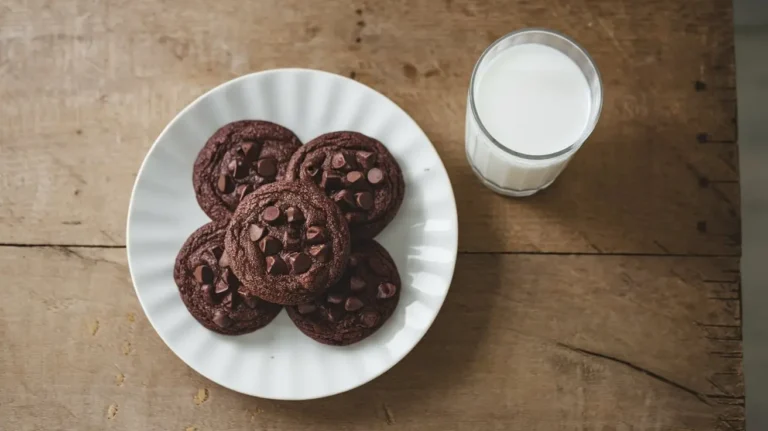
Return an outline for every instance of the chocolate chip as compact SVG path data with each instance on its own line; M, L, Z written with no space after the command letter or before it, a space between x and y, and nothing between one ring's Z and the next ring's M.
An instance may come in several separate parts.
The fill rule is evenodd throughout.
M266 259L267 271L269 274L274 275L284 274L288 272L287 264L278 256L268 256Z
M333 169L340 170L347 166L347 160L345 154L338 152L340 153L335 153L332 157L331 161L331 165Z
M295 237L290 231L286 231L284 235L283 242L283 248L288 251L296 251L301 248L301 244L300 239Z
M332 304L340 304L344 302L345 298L343 295L339 294L329 294L327 297L327 302L331 303Z
M309 248L309 254L317 259L317 261L323 263L329 261L329 248L327 244L322 244L318 245L315 245Z
M366 285L366 282L360 277L356 276L352 276L350 279L350 289L355 292L361 291L361 290L365 289Z
M216 260L220 259L224 251L222 247L218 246L214 246L214 247L210 249Z
M375 311L366 311L361 314L360 319L362 324L367 327L371 328L377 325L380 319L379 314Z
M346 184L354 188L356 188L364 184L364 177L362 172L358 171L351 171L346 174L345 179Z
M221 311L217 311L214 315L213 319L212 319L215 324L220 327L225 328L229 327L233 323L229 316L225 312Z
M215 292L217 295L225 292L229 289L229 285L227 283L224 279L219 279L216 283L215 288Z
M251 224L249 227L249 234L250 240L254 242L258 241L263 237L267 230L263 227L255 224Z
M229 260L228 255L225 250L221 255L218 261L219 266L225 268L229 266Z
M229 176L225 174L221 174L218 179L217 186L218 190L223 193L229 193L233 192L235 188L235 184Z
M381 299L385 299L390 298L396 294L397 288L393 283L386 282L379 284L378 289L377 298Z
M227 268L224 272L223 276L227 282L227 283L231 288L235 289L240 285L240 281L234 273L234 272Z
M359 298L355 297L349 297L346 301L344 306L345 310L350 311L356 311L360 309L364 306L364 304Z
M296 223L303 222L305 219L303 212L299 209L294 207L289 207L286 211L286 218L289 223Z
M297 306L297 310L301 315L309 314L313 312L317 309L316 305L312 303L309 303L305 304L300 304Z
M238 200L241 201L248 195L254 191L255 190L253 185L251 184L242 184L237 186L236 191L237 196L238 194Z
M245 158L246 162L252 163L257 157L258 153L260 149L260 145L253 142L244 142L237 151Z
M325 229L320 226L310 226L307 230L306 235L306 239L307 243L311 244L315 244L324 243L326 239Z
M282 243L277 239L271 236L267 236L262 239L259 243L259 247L264 254L268 256L274 255L278 253L282 250Z
M193 272L194 277L196 281L200 284L208 284L212 282L214 277L214 274L212 269L206 265L200 265L195 268Z
M376 159L376 154L369 152L360 151L356 153L356 159L359 165L366 169L370 169L374 166Z
M333 198L336 203L344 208L354 208L355 204L353 195L351 191L344 189L334 194Z
M229 292L231 293L226 294L222 300L222 305L227 308L231 310L233 307L233 293Z
M247 165L240 161L232 160L228 167L230 171L235 179L241 179L247 177L249 172L249 169Z
M373 205L373 195L369 192L360 192L355 195L355 201L358 207L364 210L369 210Z
M301 253L289 256L289 260L294 274L301 274L306 272L311 267L312 263L311 259L305 253Z
M365 213L357 212L347 212L349 213L345 213L345 217L348 223L357 223L365 221L367 217Z
M329 190L341 188L343 184L341 175L333 172L324 171L322 177L320 185L323 189Z
M263 211L261 215L264 221L270 224L278 224L281 214L279 207L273 206L267 206Z
M382 182L384 178L384 173L378 168L373 168L368 171L367 176L368 182L371 184L376 185Z
M265 158L258 161L256 169L258 175L263 177L268 178L274 177L277 173L277 160L274 158Z
M386 265L383 260L377 257L374 257L369 260L368 264L371 270L376 274L380 276L385 276L389 275L389 269Z
M354 267L358 266L359 262L359 260L357 256L355 255L350 255L348 261L348 266L350 267Z

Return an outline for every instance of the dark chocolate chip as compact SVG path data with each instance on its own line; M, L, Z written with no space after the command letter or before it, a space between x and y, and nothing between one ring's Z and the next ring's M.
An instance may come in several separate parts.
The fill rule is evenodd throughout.
M219 266L225 268L229 266L229 261L228 254L224 251L218 261Z
M249 236L251 240L251 241L255 242L260 240L264 235L266 233L266 229L263 227L255 224L251 224L249 227Z
M349 213L345 213L345 217L348 223L356 223L366 221L367 217L365 213L357 212L347 212Z
M259 243L259 247L264 254L268 256L274 255L280 252L283 247L281 242L277 239L271 236L267 236L262 239Z
M336 203L344 208L354 208L355 204L353 194L350 190L344 189L334 194L333 198Z
M231 310L233 307L233 293L231 292L226 294L222 300L222 305L227 308Z
M380 318L379 314L375 311L366 311L361 314L360 319L361 323L365 326L369 328L376 326L379 322Z
M376 185L382 182L384 178L384 173L378 168L373 168L368 171L367 176L368 182L371 184Z
M327 244L322 244L318 245L310 246L309 253L310 255L316 258L318 262L322 262L323 263L329 261L329 248Z
M347 162L345 154L344 154L340 152L339 153L335 153L332 157L331 161L331 165L333 169L340 170L346 166L347 166Z
M268 178L274 177L277 173L277 160L274 158L265 158L258 161L256 170L258 175L263 177Z
M358 207L364 210L369 210L373 205L373 195L369 192L360 192L355 195L355 201Z
M214 315L212 321L217 325L222 328L228 328L232 323L232 321L226 312L221 311L217 311Z
M268 256L266 259L267 271L269 274L274 275L287 274L288 270L287 266L283 259L278 256Z
M238 196L238 201L242 201L246 196L254 191L254 186L251 184L242 184L237 186L236 192Z
M281 213L279 208L275 206L269 206L264 209L261 215L264 221L270 224L277 224L280 219Z
M348 297L344 305L345 310L350 311L356 311L360 309L364 306L364 304L359 298L355 297Z
M228 285L232 288L236 288L240 285L240 281L234 273L234 272L228 269L226 269L223 274L223 276L227 282Z
M376 155L371 152L360 151L356 153L356 159L359 165L366 169L370 169L374 166L376 159Z
M288 251L298 251L301 247L301 243L300 239L295 237L290 231L286 231L284 235L283 242L283 248Z
M245 163L236 160L232 160L228 167L230 171L235 179L241 179L247 177L249 172L249 167Z
M214 277L214 274L212 269L206 265L200 265L195 268L193 272L194 277L196 281L200 284L208 284L212 282Z
M328 190L337 189L342 187L343 183L341 175L333 172L324 171L322 177L320 185L323 189Z
M331 303L332 304L340 304L344 302L345 298L343 295L339 294L329 294L327 297L327 302Z
M366 282L360 277L356 276L352 276L350 279L350 289L354 292L358 292L365 289L366 285Z
M376 274L380 276L385 276L389 275L389 270L383 260L377 257L374 257L369 260L368 264L371 270Z
M324 243L326 240L326 236L325 229L320 226L310 226L307 230L306 235L306 239L307 243L311 244L315 244Z
M218 261L222 255L224 251L222 247L218 246L214 246L211 250L216 260Z
M301 274L306 272L311 267L312 263L311 259L306 254L302 253L298 253L288 257L294 274Z
M226 281L222 278L217 281L215 287L215 292L217 295L226 292L229 288L229 286Z
M364 177L362 172L358 171L351 171L346 174L345 179L346 184L354 188L364 185Z
M259 150L260 150L259 145L252 142L244 142L240 147L238 151L244 157L247 162L252 163L257 157Z
M393 284L388 282L379 284L378 289L377 298L381 299L385 299L393 297L397 291L397 287Z
M289 207L286 211L286 218L289 223L296 223L303 222L305 219L303 212L299 209L294 207Z
M316 305L312 303L309 303L305 304L301 304L297 306L297 311L301 314L309 314L313 312L317 309Z
M217 186L218 190L223 193L232 193L235 189L235 185L230 176L225 174L221 174L218 179Z

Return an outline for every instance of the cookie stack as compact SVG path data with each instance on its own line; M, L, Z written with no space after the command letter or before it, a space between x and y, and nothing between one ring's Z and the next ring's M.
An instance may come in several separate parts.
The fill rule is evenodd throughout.
M199 154L194 166L193 181L198 203L213 221L194 232L183 245L176 261L174 277L185 305L193 316L206 328L222 334L239 335L265 327L285 306L291 319L303 333L324 344L345 345L359 341L376 331L395 312L402 285L395 264L386 250L372 239L394 218L403 200L404 184L402 173L395 159L379 141L355 132L334 132L319 136L304 146L290 130L266 121L238 121L222 127L208 141Z

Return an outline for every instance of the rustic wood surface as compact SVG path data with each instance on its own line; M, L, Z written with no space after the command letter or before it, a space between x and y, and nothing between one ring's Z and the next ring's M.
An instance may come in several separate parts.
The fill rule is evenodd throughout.
M0 282L4 297L0 302L0 430L294 430L403 429L424 430L744 430L739 274L740 232L731 1L523 0L309 1L10 0L0 5ZM460 255L452 288L441 314L421 344L389 373L358 389L329 399L296 403L267 401L239 395L203 379L174 356L150 327L137 302L126 266L124 228L131 186L144 154L166 123L189 102L216 84L252 71L289 66L318 68L350 76L379 90L407 110L431 138L446 165L455 190L460 218ZM586 47L600 68L605 86L605 107L596 131L552 188L534 197L516 201L493 195L475 180L464 158L463 129L467 85L472 65L486 45L505 33L526 26L550 27L568 33Z

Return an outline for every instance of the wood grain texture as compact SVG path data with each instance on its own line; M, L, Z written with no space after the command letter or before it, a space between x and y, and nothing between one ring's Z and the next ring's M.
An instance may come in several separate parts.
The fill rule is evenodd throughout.
M317 68L352 76L387 95L411 113L433 141L445 163L455 189L461 225L460 249L466 251L519 251L604 252L739 255L740 242L731 1L552 0L547 2L520 0L349 1L324 0L321 7L311 0L215 1L95 0L10 0L0 7L0 111L3 122L0 138L0 243L124 245L125 214L132 184L144 154L166 123L183 107L211 87L239 75L268 68L294 66ZM493 195L475 180L465 160L463 145L466 93L471 67L483 49L498 36L525 26L548 26L571 35L590 51L603 75L606 105L595 133L551 190L523 201Z
M395 368L367 385L340 396L305 402L278 402L247 397L219 387L190 370L163 344L142 313L130 283L123 251L88 248L0 248L0 273L4 274L4 300L0 302L0 381L5 389L0 392L0 429L23 431L45 429L184 430L191 426L200 431L231 429L292 430L404 429L409 430L743 430L743 386L741 374L738 289L730 283L737 266L736 258L712 258L491 255L461 255L450 294L436 322L423 341Z

